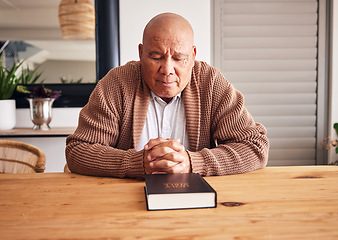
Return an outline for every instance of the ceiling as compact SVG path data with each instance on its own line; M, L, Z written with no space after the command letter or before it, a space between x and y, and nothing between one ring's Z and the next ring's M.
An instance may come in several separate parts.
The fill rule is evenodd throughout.
M95 61L95 40L83 40L75 41L62 39L61 31L58 19L58 7L61 1L62 0L0 0L0 40L24 40L33 45L45 50L48 54L46 55L47 59L60 60L80 60Z

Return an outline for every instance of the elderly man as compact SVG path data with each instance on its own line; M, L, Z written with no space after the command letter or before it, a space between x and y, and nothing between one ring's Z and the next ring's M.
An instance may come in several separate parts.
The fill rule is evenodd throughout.
M244 106L243 96L237 91L232 86L217 69L203 62L195 60L196 48L193 44L193 29L187 20L176 14L166 13L155 16L146 26L143 35L143 43L139 45L139 53L140 61L134 61L113 69L98 83L87 104L80 113L78 129L67 138L66 156L69 169L73 172L87 175L142 178L144 174L161 173L179 173L194 172L206 176L244 173L265 167L267 161L269 144L264 126L255 122Z

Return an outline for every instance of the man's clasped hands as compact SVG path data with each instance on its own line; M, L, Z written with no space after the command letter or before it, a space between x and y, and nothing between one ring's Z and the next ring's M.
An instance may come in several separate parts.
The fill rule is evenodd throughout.
M171 139L158 138L152 139L144 146L144 166L146 174L174 173L186 173L191 172L191 165L189 155L182 144L180 144L180 139Z

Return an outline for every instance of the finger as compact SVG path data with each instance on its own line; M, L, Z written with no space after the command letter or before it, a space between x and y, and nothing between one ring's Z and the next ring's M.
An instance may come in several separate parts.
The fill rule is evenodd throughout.
M173 167L169 169L167 170L169 170L168 173L182 173L187 172L184 170L188 167L185 165L186 164L182 162L182 163L177 164Z
M150 139L148 143L144 146L144 150L149 150L153 148L155 146L160 144L161 143L168 141L168 140L161 137L154 139Z
M183 145L181 144L180 143L180 139L171 139L165 143L167 146L178 152L183 151L185 151L185 149Z
M191 172L191 164L189 155L185 150L184 152L174 153L170 153L172 154L165 155L163 159L176 163L168 172L168 173L171 172L175 173L180 172L184 172L186 173Z
M172 167L165 168L159 169L157 169L153 172L157 172L174 173L182 173L187 172L186 169L186 165L183 163L180 163L176 164Z
M160 143L160 144L156 145L152 149L144 151L144 155L143 160L145 172L148 174L154 171L153 167L153 163L150 167L150 163L155 160L158 159L159 159L163 156L171 152L174 152L174 150L168 147L165 147L165 145L161 145L161 144L161 142L169 141L162 138L157 138L159 139L151 139L150 142L151 143L157 142Z
M182 152L179 152L173 151L169 153L164 155L160 158L159 159L165 160L177 163L186 162L184 161L190 162L188 154L187 155L186 151Z
M174 151L179 152L184 152L185 150L184 146L180 144L177 140L167 140L169 141L163 142L155 146L150 150L149 155L150 155L149 160L150 161L163 156Z
M152 170L153 168L153 171L165 171L166 169L174 167L174 166L179 163L165 160L156 160L151 162L150 161L149 165Z
M159 159L163 158L167 155L171 153L175 153L176 151L171 148L166 146L167 145L161 144L157 146L156 146L150 150L149 151L147 155L147 160L150 162L156 160L154 159Z
M153 148L162 144L169 144L167 145L176 151L183 151L185 150L184 146L180 144L180 139L165 139L161 137L154 139L150 139L148 143L144 146L144 150L150 150Z

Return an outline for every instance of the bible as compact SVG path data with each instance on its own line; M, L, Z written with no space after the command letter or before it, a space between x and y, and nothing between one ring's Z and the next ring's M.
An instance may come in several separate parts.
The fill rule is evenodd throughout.
M147 206L147 210L160 210L179 209L202 208L215 208L217 205L217 193L208 183L203 177L196 173L177 173L173 174L145 174L145 191Z

